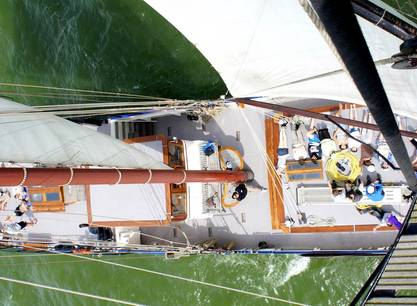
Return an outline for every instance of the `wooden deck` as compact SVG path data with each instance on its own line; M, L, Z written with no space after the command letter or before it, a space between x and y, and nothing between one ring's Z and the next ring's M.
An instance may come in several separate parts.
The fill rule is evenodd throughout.
M285 212L282 182L279 176L275 175L276 171L275 166L277 164L278 158L277 151L279 143L279 124L273 121L275 120L268 117L265 121L265 129L266 149L268 157L273 163L273 165L268 164L268 184L271 224L273 230L280 230L286 233L307 233L330 232L349 232L372 231L395 231L395 228L386 226L380 226L377 224L351 225L316 226L298 226L289 228L284 224L285 220Z
M269 119L265 119L265 129L266 149L268 158L273 162L273 165L269 164L267 169L268 173L268 187L270 203L270 210L272 229L277 230L282 230L282 225L285 221L285 215L283 199L283 191L282 184L281 180L279 176L275 175L276 171L275 166L278 160L277 152L279 141L279 125L273 119L267 118Z

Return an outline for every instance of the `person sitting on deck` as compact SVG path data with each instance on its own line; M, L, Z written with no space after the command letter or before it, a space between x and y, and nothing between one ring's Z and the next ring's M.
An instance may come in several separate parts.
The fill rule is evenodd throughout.
M334 132L333 133L333 138L339 150L344 150L348 149L348 137L340 128L336 128Z
M37 221L36 220L30 221L20 221L18 222L14 220L13 221L11 217L8 221L6 217L6 221L1 224L0 227L0 231L11 235L19 233L22 230L37 223Z
M5 189L0 189L0 210L4 210L7 204L11 197L10 196L10 191L9 191Z
M384 198L385 192L383 189L383 185L380 183L373 183L366 187L366 194L369 199L375 202L381 201Z
M373 131L369 129L364 129L363 136L363 141L365 144L362 143L360 147L360 164L363 165L368 166L373 163L372 162L372 158L374 154L374 152L371 146L373 142ZM365 121L370 124L372 120L369 112L365 117Z
M363 194L359 188L359 187L361 184L361 183L360 179L358 179L353 182L353 183L350 181L349 180L345 182L346 199L347 198L348 198L352 200L354 202L358 202L362 199L363 195Z
M377 151L386 159L392 164L395 165L396 163L395 159L387 143L382 134L380 132L377 138ZM386 161L381 158L381 156L377 155L377 157L381 162L380 167L384 170L388 170L390 166ZM397 117L398 127L400 130L404 128L403 127L402 121L400 117Z
M318 134L320 140L322 153L323 158L328 158L332 153L337 151L338 150L337 146L335 142L331 137L328 129L326 124L322 123L319 127Z
M348 146L352 152L357 152L361 145L361 143L349 136L348 141ZM349 134L355 138L360 140L361 138L361 130L357 127L351 126L349 129ZM349 115L350 119L357 121L357 116L356 105L351 103L350 107L350 111Z
M30 206L27 200L22 200L20 204L15 208L14 212L17 217L20 217L24 215L24 214L31 220L32 220L36 219L31 208L31 204Z
M333 196L336 197L342 195L343 191L343 189L335 180L331 180L333 181L328 182L328 185L331 191Z
M376 170L375 165L370 162L366 162L365 167L363 167L362 179L363 178L365 183L364 185L365 187L370 185L373 183L382 183L382 179L380 173L377 173Z
M395 160L393 155L387 143L381 133L380 133L378 137L377 144L377 151L383 156L390 162L395 165ZM388 170L390 166L389 165L389 164L378 155L377 154L377 158L381 161L380 165L383 170Z
M320 140L317 131L318 130L314 127L307 132L308 146L308 153L312 162L315 163L322 158L322 153Z
M356 204L355 203L355 207L360 214L368 213L371 215L376 217L381 223L382 221L385 213L384 210L382 208L376 205L362 204L358 204L360 203Z
M261 192L268 190L267 189L261 186L260 186L252 181L249 182L241 183L237 185L231 197L237 201L241 201L247 197L248 192L262 191Z
M291 127L292 143L293 158L298 161L301 165L304 164L305 159L307 159L308 155L305 144L305 133L306 135L304 123L300 119L296 118L293 123Z
M281 173L285 173L286 161L289 155L289 151L287 138L286 127L288 123L289 122L283 119L279 119L280 127L279 138L278 153L278 157L277 168Z

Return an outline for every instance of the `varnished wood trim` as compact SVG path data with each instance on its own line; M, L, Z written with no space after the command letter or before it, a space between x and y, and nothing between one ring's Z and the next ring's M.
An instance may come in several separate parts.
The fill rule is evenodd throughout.
M355 225L357 226L349 225L327 226L318 226L292 227L290 228L282 224L281 225L280 229L287 233L306 233L329 232L353 232L372 231L376 230L377 231L395 231L397 230L393 227L386 226L378 227L378 225L368 224L370 225Z
M90 185L85 185L86 204L87 212L88 224L91 225L93 221L92 222L92 217L91 200L90 189Z
M163 154L163 163L167 165L168 165L169 161L168 150L168 137L167 137L163 135L151 135L149 136L145 136L141 137L131 138L123 140L124 142L129 144L156 141L160 141L162 142Z
M128 220L124 221L102 221L92 222L89 226L94 226L99 227L97 226L106 227L134 227L136 226L141 227L145 227L167 225L170 223L168 220L148 220L144 221L134 220Z
M278 158L277 151L279 143L279 125L275 123L273 119L267 118L269 119L265 119L265 128L266 150L267 154L269 158L273 163L273 165L268 164L268 185L270 208L271 221L272 229L281 229L281 223L285 222L285 213L283 199L283 191L281 179L276 175L270 175L276 172L275 165L277 164Z
M348 103L344 102L346 103L340 103L327 105L310 108L308 110L310 111L319 113L336 111L339 110L339 104L342 104L343 106L347 105L351 105L355 103ZM363 107L363 105L355 104L356 105L359 107Z

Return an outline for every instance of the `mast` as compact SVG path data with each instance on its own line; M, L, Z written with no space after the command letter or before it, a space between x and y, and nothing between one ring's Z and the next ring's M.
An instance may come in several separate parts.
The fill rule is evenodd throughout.
M313 21L320 30L330 46L337 55L354 82L378 126L398 164L409 186L413 191L417 191L417 183L416 176L398 127L387 96L369 50L355 16L352 7L351 2L346 0L336 2L328 0L313 0L309 2L315 12L306 9Z
M172 183L177 184L199 182L199 183L222 182L243 182L254 178L251 171L232 171L210 170L181 170L139 169L97 168L0 168L0 186L16 186L20 185L29 186L92 185L142 184L161 183Z

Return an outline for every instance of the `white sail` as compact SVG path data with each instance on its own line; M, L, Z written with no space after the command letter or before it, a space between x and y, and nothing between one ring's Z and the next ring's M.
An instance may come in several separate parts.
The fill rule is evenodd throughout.
M272 1L250 0L207 0L203 1L181 0L145 0L150 5L173 25L198 48L223 78L230 92L236 97L247 97L262 96L274 98L285 97L299 97L328 99L344 102L364 104L363 100L350 77L343 71L341 65L318 30L297 0L276 0ZM378 65L378 71L393 109L397 113L417 118L415 103L417 95L417 74L415 70L393 70L389 64ZM400 39L359 17L359 23L375 62L386 59L399 52Z
M5 162L12 161L18 163L38 163L50 165L86 165L128 168L140 168L161 169L168 168L164 164L134 147L111 137L80 125L50 114L40 113L20 112L24 110L30 110L30 107L26 106L0 98L0 120L0 160Z

